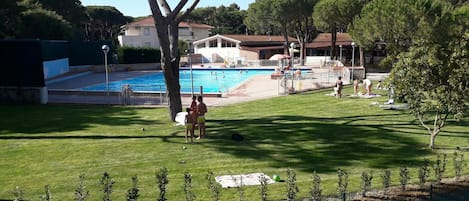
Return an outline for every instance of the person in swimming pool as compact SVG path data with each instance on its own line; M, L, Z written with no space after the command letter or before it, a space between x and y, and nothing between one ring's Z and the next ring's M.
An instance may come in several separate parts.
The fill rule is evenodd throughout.
M206 105L203 101L203 97L201 96L200 95L197 99L199 103L198 102L197 109L197 115L198 113L197 119L197 123L199 127L199 137L196 139L199 139L205 137L206 133L205 122L205 114L207 113L207 109Z

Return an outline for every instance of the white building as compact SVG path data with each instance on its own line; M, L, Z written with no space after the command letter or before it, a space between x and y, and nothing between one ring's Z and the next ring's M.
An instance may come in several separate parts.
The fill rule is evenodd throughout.
M123 30L123 35L118 36L119 44L122 46L139 47L143 47L160 48L160 44L158 38L154 20L152 16L150 16L139 21L133 22L122 26ZM181 22L179 25L179 40L191 41L203 39L209 37L210 31L213 27L208 25L195 23Z
M194 53L202 55L203 62L208 62L219 63L223 62L228 63L235 63L246 60L261 60L268 59L275 54L284 54L285 49L284 44L289 44L289 42L296 42L296 38L289 37L287 42L283 36L255 35L217 35L199 40L193 42L194 49Z

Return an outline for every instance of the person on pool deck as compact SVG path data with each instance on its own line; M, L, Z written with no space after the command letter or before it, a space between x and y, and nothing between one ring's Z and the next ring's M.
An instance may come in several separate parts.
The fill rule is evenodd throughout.
M197 99L199 103L198 102L197 109L197 115L198 113L197 119L197 123L199 127L199 137L196 139L199 139L205 137L206 133L205 122L205 114L207 113L207 109L206 105L203 101L203 97L201 96L200 95Z
M185 142L188 143L188 135L190 134L191 143L193 143L194 131L195 123L195 119L194 119L192 114L190 114L194 112L193 110L192 112L190 108L186 108L186 111L187 113L185 117L185 123L186 131L185 138Z

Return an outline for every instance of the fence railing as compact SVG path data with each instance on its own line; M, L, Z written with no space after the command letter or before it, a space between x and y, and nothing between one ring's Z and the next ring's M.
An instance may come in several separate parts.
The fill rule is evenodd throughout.
M311 90L315 89L319 89L333 86L340 75L343 79L342 80L347 83L351 83L350 82L349 78L350 74L347 68L343 68L339 70L329 70L325 72L319 72L311 73L313 72L303 73L298 73L298 71L292 73L291 71L287 72L283 76L278 79L278 94L284 94L293 93Z

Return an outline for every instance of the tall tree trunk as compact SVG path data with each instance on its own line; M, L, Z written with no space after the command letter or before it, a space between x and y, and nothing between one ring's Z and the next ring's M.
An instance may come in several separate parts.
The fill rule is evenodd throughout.
M336 53L336 49L335 45L336 47L337 33L337 26L334 24L331 28L331 45L330 54L331 52L330 56L331 60L334 59L336 59L337 54Z
M360 61L359 62L361 67L365 67L364 56L364 52L363 48L359 46L360 57Z
M179 72L179 62L178 47L177 42L179 37L178 26L181 21L185 19L188 15L196 6L200 0L194 0L193 4L184 12L181 15L181 10L189 0L180 0L174 10L171 10L166 0L148 0L152 13L161 47L161 53L162 65L169 101L169 111L171 120L174 121L177 113L182 111L182 105L180 93ZM161 11L161 8L165 12L165 16Z

